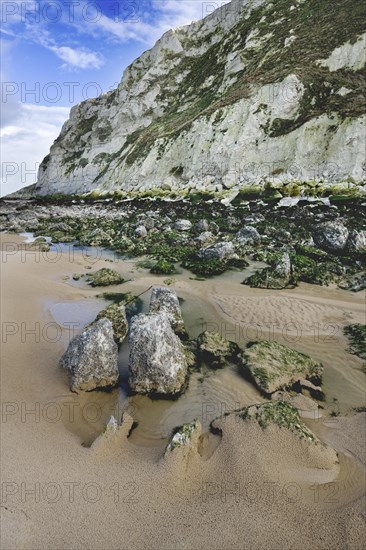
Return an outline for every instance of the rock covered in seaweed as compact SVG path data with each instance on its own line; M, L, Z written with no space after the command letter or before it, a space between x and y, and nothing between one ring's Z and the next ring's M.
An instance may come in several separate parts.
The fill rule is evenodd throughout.
M242 360L241 367L245 374L249 374L254 380L259 389L265 394L271 394L279 390L291 387L295 384L304 379L313 382L317 382L321 381L323 370L323 366L307 355L298 352L274 341L262 341L250 343L242 354Z
M130 356L129 360L130 378L130 385L133 391L140 393L160 394L167 396L178 396L185 387L187 372L187 365L183 346L179 338L173 331L168 313L161 312L154 314L140 314L132 318L130 333Z
M95 272L88 274L87 276L89 284L94 287L99 286L104 286L115 285L123 283L124 279L118 272L112 269L108 268L103 268Z
M90 391L99 388L109 388L115 386L118 381L119 373L117 364L118 348L114 340L112 324L109 319L103 318L74 338L70 343L66 351L60 359L60 366L68 371L70 380L70 389L75 392L86 391Z
M208 331L205 331L198 336L197 341L198 352L200 360L215 368L220 368L225 366L236 359L239 352L239 348L236 343L230 341L220 336L220 334Z
M127 335L128 331L128 323L126 315L126 310L124 304L120 303L120 304L115 303L110 305L101 311L97 316L95 320L90 326L91 326L101 319L106 318L110 320L112 324L114 339L118 344L122 343Z

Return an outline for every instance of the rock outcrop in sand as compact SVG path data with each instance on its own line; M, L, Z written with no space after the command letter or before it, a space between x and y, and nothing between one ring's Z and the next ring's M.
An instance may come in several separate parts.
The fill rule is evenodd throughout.
M151 295L149 312L152 314L164 312L167 316L175 333L181 336L186 335L186 332L179 302L176 292L174 290L164 287L153 287Z
M321 380L323 370L323 366L307 355L298 352L274 341L251 342L243 352L241 367L245 374L253 378L257 386L264 394L268 395L282 389L288 388L304 379L317 382Z
M140 393L160 394L167 396L178 396L184 388L187 374L187 364L182 343L172 328L169 315L165 312L154 314L142 314L132 317L130 333L130 355L129 359L130 379L130 385L133 391Z
M85 330L71 341L66 351L60 359L60 364L64 369L68 371L70 380L70 389L75 392L86 391L90 391L99 388L109 388L115 386L118 381L119 374L117 362L118 347L114 340L112 322L104 317L98 321L91 327Z

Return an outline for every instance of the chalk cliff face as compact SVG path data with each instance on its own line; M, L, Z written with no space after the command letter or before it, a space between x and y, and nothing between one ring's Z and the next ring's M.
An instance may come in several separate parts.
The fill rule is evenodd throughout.
M356 0L234 0L202 20L167 32L151 50L145 52L127 68L117 89L75 106L40 168L36 190L37 194L101 192L113 190L144 191L151 189L220 191L240 188L269 178L274 184L289 180L304 181L322 178L325 182L346 181L361 182L365 175L364 145L365 125L363 90L365 55L365 36L362 3Z

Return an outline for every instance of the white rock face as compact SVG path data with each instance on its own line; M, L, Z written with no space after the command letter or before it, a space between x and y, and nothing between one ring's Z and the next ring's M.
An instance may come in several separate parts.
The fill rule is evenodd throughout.
M347 42L341 46L334 49L331 55L327 59L319 61L319 64L329 68L332 72L346 67L355 70L359 70L365 65L366 53L366 32L354 43Z
M344 14L345 23L336 48L317 50L318 39L307 40L308 58L301 49L302 33L311 33L312 28L300 14L307 9L306 2L297 3L292 11L267 0L234 0L202 20L167 32L151 50L145 52L127 68L117 89L73 107L68 120L41 165L35 190L39 194L120 191L146 193L154 189L185 193L205 190L211 193L236 190L269 179L304 181L322 178L330 183L351 177L357 182L363 182L365 157L364 149L365 119L357 101L360 91L340 71L335 90L330 83L325 97L337 94L337 107L329 107L316 90L325 84L324 70L329 71L329 80L334 72L346 69L359 70L364 64L365 35L347 37L347 9ZM298 76L310 62L319 74L317 85L312 87ZM283 28L288 23L286 40Z

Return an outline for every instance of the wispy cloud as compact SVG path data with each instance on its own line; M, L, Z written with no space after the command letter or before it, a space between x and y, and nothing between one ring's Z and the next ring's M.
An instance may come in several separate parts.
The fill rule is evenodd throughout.
M62 68L71 67L82 69L98 69L104 65L104 60L102 56L98 53L90 52L84 49L74 49L68 46L49 46L48 48L56 54L61 60L65 62Z

